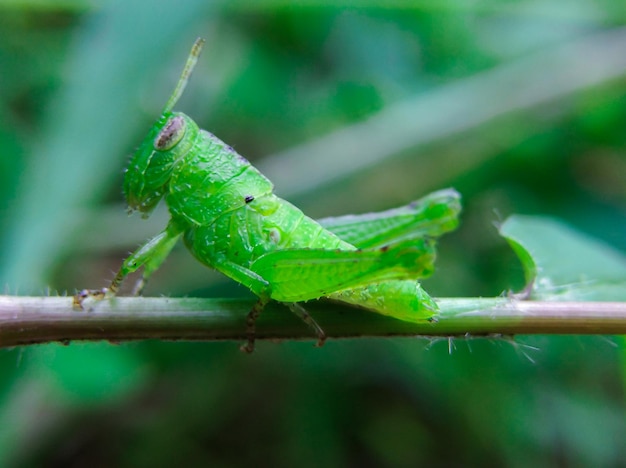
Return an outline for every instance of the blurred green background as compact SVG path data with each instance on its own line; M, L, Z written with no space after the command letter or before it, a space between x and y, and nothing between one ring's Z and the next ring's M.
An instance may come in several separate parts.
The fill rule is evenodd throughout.
M148 221L126 217L121 192L124 164L168 99L193 40L202 35L208 42L185 96L177 107L258 165L276 184L277 192L314 217L372 211L404 204L434 189L453 186L463 194L465 209L461 228L441 242L437 273L423 285L436 296L494 296L523 285L521 266L494 227L511 213L540 214L558 218L624 252L626 248L626 7L623 1L561 0L406 2L349 1L343 8L325 1L185 2L0 0L0 278L6 294L54 294L105 286L127 252L162 228L168 216L163 208ZM622 340L603 337L519 337L494 339L440 340L415 339L332 341L318 350L311 343L260 343L254 356L241 355L235 343L163 343L51 345L0 351L0 466L223 466L626 466L626 434ZM149 285L146 295L234 297L246 292L200 265L180 246Z

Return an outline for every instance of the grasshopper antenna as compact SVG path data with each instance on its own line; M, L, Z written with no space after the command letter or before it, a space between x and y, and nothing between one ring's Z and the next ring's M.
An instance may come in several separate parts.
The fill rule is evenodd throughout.
M205 40L199 37L198 36L192 47L186 63L178 82L173 93L168 100L163 110L163 113L171 112L186 88L189 78L197 62Z

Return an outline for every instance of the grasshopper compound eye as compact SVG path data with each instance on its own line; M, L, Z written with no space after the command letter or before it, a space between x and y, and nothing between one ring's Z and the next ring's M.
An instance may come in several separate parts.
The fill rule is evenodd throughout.
M180 141L181 141L185 133L185 129L186 125L183 117L179 115L170 118L154 140L154 149L161 151L165 151L172 148Z

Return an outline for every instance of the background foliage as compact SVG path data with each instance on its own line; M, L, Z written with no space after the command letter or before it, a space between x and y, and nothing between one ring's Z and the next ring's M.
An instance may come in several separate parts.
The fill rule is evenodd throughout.
M275 183L278 191L314 217L382 209L405 203L433 189L452 185L464 195L465 210L462 228L442 241L437 273L424 286L436 296L494 296L523 285L523 269L493 226L512 213L551 215L622 252L626 249L626 9L622 2L589 0L396 2L351 1L341 8L322 1L209 2L189 0L176 7L161 2L0 1L0 223L0 276L8 294L36 294L104 286L126 253L166 223L163 209L147 222L125 217L120 189L126 157L146 132L169 96L192 41L201 34L208 43L187 93L178 107L260 166ZM156 343L41 346L0 352L0 466L168 466L184 458L190 465L358 466L487 466L619 466L626 457L622 340L599 337L519 337L511 339L331 341L320 350L308 343L261 343L255 356L242 356L234 343ZM146 294L236 296L246 292L199 265L180 247L150 284Z

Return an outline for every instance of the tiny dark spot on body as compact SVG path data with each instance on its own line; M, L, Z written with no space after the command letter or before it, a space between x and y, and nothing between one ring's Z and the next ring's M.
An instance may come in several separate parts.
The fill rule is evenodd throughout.
M387 252L385 251L389 250L389 246L387 245L380 248L381 253L382 252Z
M244 198L245 203L248 204L252 202L254 200L254 196L250 195L249 195Z

